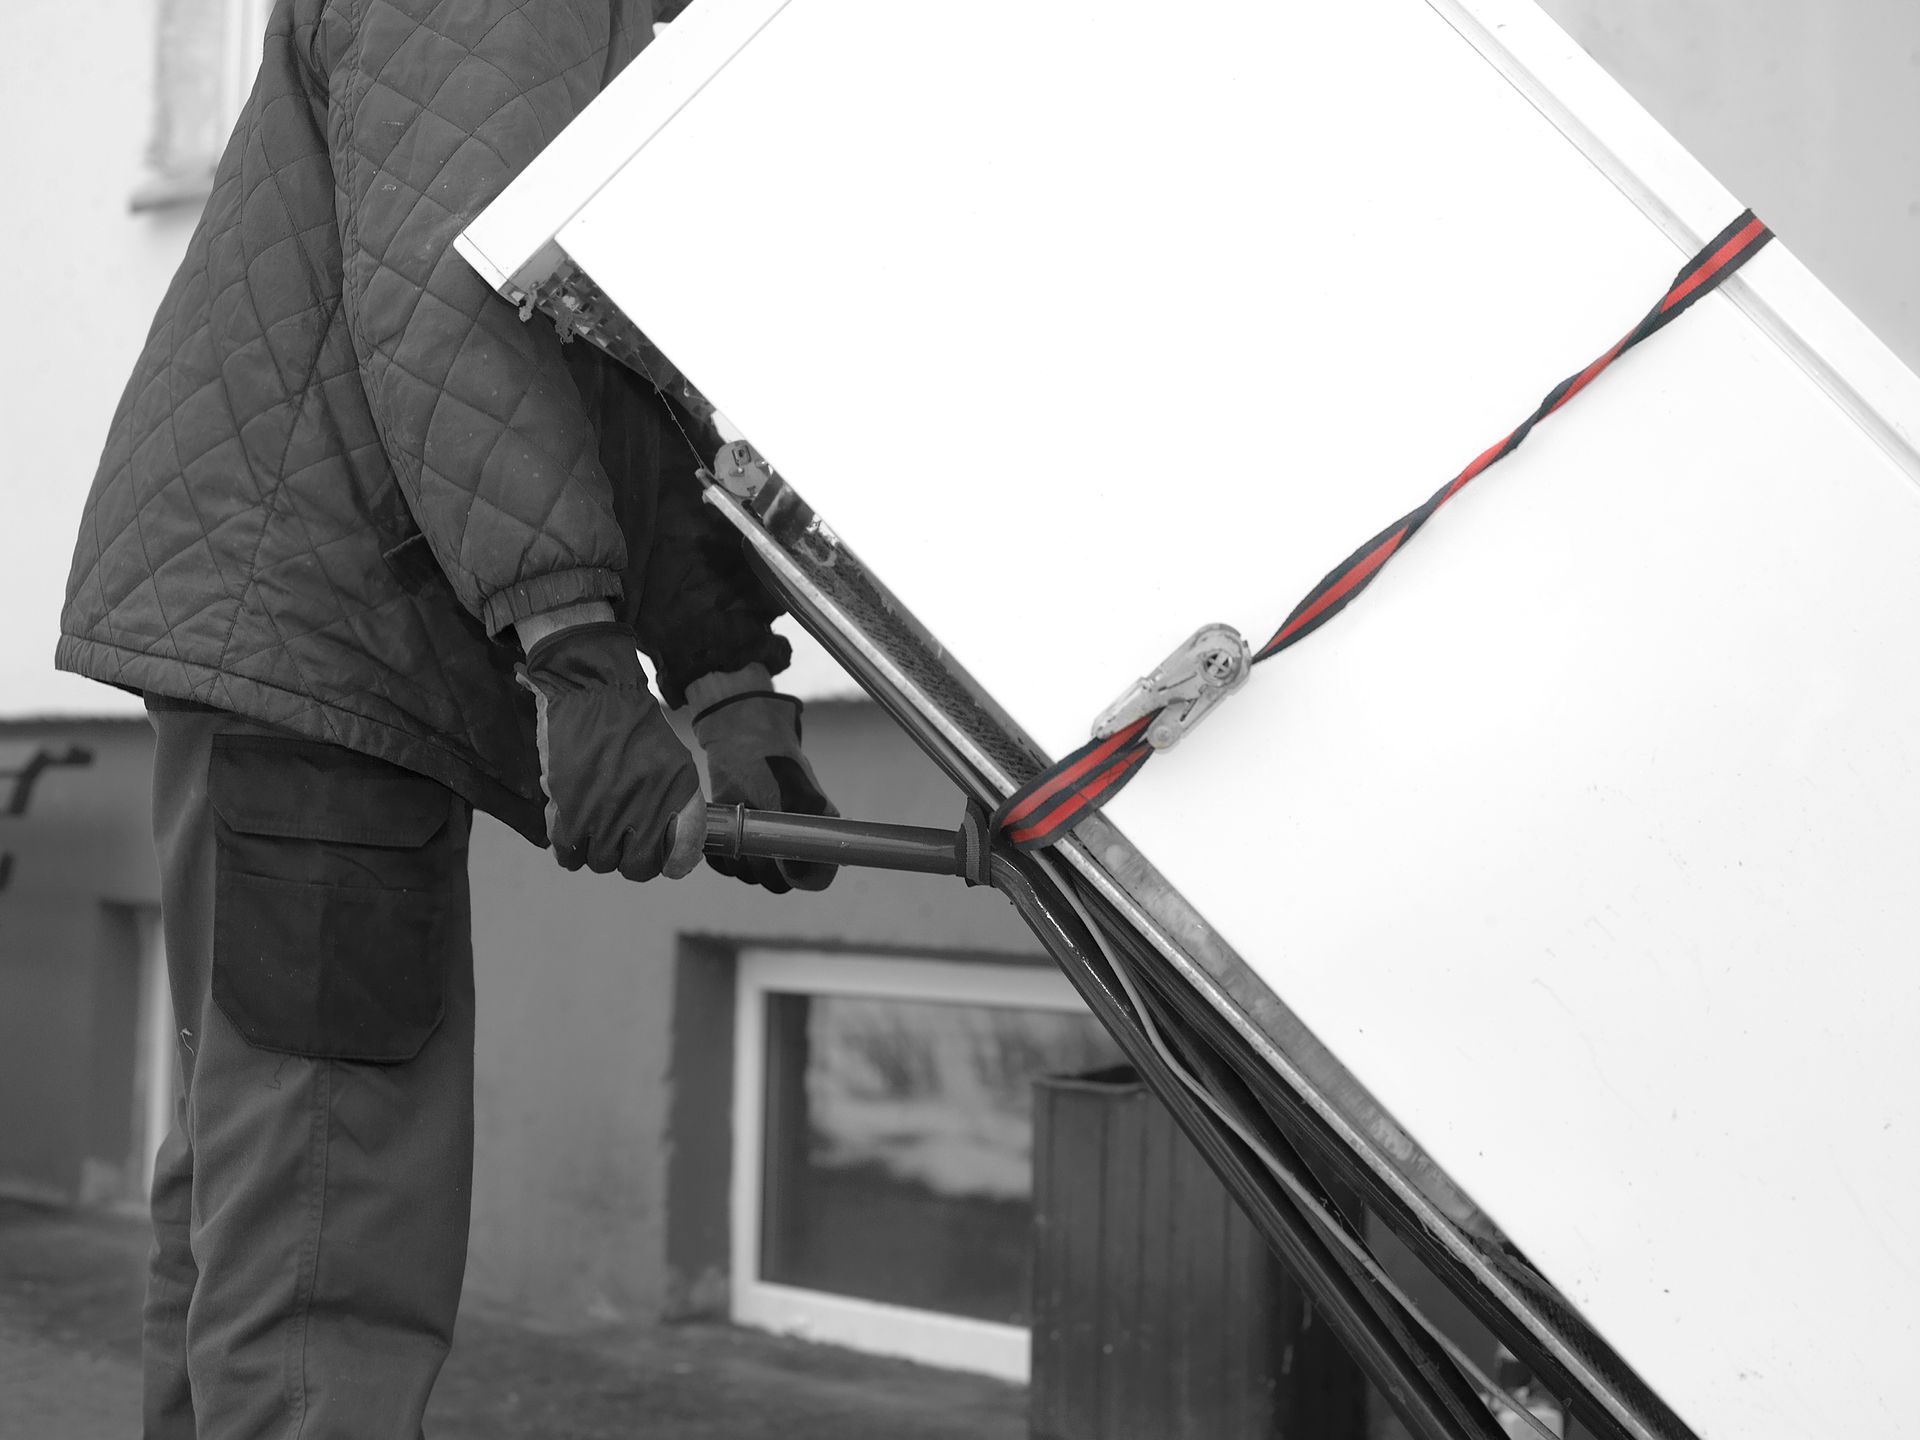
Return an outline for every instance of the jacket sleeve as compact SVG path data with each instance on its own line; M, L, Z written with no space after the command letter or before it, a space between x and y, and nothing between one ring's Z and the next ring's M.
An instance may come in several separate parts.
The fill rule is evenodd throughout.
M736 670L758 662L776 674L790 663L790 645L770 628L783 607L750 566L741 536L701 496L696 449L702 435L718 440L654 389L653 383L580 340L567 346L568 364L600 434L602 461L612 481L617 512L629 548L618 615L633 625L642 648L653 663L657 688L670 707L684 704L686 685L706 674Z
M452 247L459 233L601 88L618 20L601 19L601 34L590 34L580 6L560 0L330 0L311 51L325 85L344 278L343 304L383 449L421 532L461 601L493 634L531 613L582 600L618 597L626 552L592 426L550 326L522 324L513 307L493 293Z
M735 670L757 662L776 675L791 663L791 646L771 629L771 621L785 609L750 566L743 538L714 508L703 501L692 454L681 448L661 467L653 530L640 591L636 631L642 647L654 662L661 698L672 707L686 703L686 686L704 675Z

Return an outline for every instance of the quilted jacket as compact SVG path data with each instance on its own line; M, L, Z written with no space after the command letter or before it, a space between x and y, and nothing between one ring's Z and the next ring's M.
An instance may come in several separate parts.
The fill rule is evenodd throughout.
M669 704L701 673L788 659L769 626L777 605L748 570L738 542L698 498L691 453L664 398L583 341L564 346L547 322L524 323L452 250L453 238L652 36L650 0L279 0L255 88L217 170L211 197L117 410L78 535L56 664L142 693L201 702L385 758L438 779L536 840L544 839L531 707L511 679L515 653L499 636L515 619L571 602L604 597L637 626Z

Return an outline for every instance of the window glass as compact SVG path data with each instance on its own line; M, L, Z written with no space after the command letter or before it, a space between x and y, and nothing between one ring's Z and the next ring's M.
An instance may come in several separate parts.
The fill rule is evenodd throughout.
M1077 1074L1119 1063L1119 1050L1091 1016L1073 1012L865 997L771 994L767 998L767 1077L761 1278L778 1283L1003 1323L1028 1324L1032 1162L1031 1083L1044 1074Z
M157 175L179 179L209 176L225 146L260 65L263 40L274 0L157 0L154 107L146 162Z

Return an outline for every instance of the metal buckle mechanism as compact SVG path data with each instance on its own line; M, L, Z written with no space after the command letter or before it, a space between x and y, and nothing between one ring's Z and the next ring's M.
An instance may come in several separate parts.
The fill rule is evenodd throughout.
M1160 712L1145 734L1154 749L1170 749L1227 696L1244 684L1253 662L1248 644L1232 626L1214 623L1195 632L1150 674L1136 681L1094 721L1093 735L1104 738L1144 715Z
M715 482L743 501L752 501L773 477L771 468L748 441L738 440L724 445L717 452L711 474Z

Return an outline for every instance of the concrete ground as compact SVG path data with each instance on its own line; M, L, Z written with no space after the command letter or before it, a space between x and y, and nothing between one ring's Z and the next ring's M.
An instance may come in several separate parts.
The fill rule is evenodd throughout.
M528 1330L507 1317L463 1314L454 1350L427 1415L431 1440L815 1440L1014 1440L1027 1434L1025 1390L990 1381L714 1325L608 1329L565 1336ZM148 1229L139 1220L0 1202L0 1436L55 1440L91 1440L136 1434L139 1426L139 1312Z

